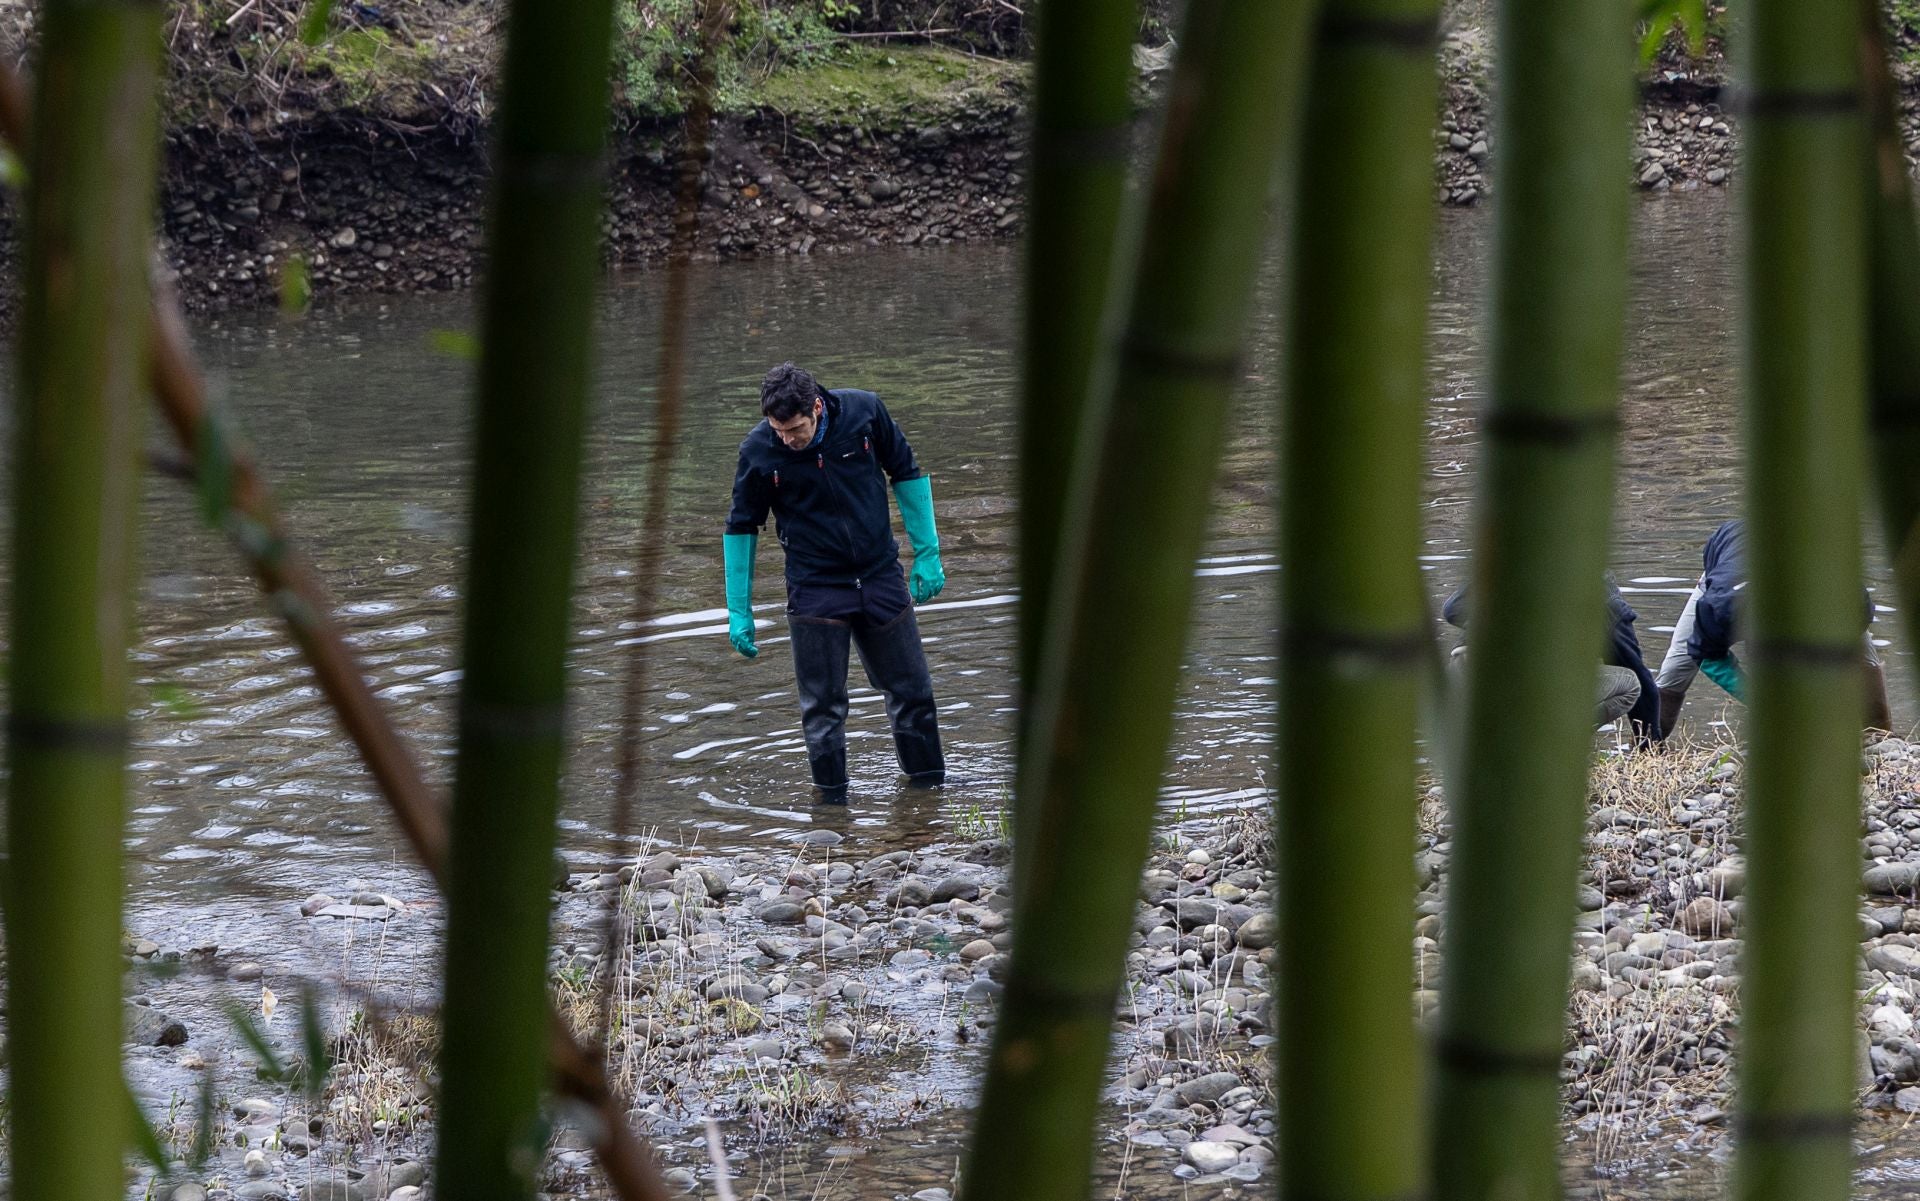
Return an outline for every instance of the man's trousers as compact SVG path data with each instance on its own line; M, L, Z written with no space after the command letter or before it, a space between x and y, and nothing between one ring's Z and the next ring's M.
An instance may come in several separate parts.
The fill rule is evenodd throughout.
M825 801L843 801L848 785L844 727L848 711L847 680L850 648L857 648L869 683L885 697L900 768L913 784L934 785L944 781L944 766L931 679L905 579L897 567L859 585L790 586L788 611L794 667L812 779Z

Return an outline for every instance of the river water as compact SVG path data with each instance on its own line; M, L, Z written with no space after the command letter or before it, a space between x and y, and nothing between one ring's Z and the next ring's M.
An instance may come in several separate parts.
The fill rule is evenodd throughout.
M684 435L675 453L662 617L646 630L626 623L650 438L661 277L616 277L606 289L575 635L575 737L561 841L575 861L608 861L611 782L624 650L637 637L653 639L646 747L649 768L636 829L715 851L769 845L823 823L846 835L855 855L991 820L1006 802L1010 761L1017 254L1002 245L703 266L696 282ZM134 776L128 928L167 947L217 944L264 964L269 979L327 973L358 953L332 925L301 920L294 908L305 894L373 889L419 903L427 919L394 923L377 949L382 977L429 994L437 950L429 893L300 664L221 541L199 523L190 494L157 480L150 493L148 589L138 647L143 703ZM331 587L380 695L444 780L455 691L471 361L435 350L445 332L471 329L470 297L341 304L294 321L268 314L225 318L196 332L216 389L252 438L297 536ZM718 548L736 445L756 417L757 380L768 365L791 356L828 383L878 390L934 475L949 586L921 615L956 782L936 795L897 789L879 696L856 691L851 726L854 803L831 813L810 806L781 619L777 545L768 537L758 564L762 656L742 662L726 644ZM1731 205L1719 194L1666 198L1638 207L1613 569L1641 615L1641 642L1656 665L1711 529L1738 509L1740 491ZM1254 327L1247 377L1220 477L1211 537L1196 574L1196 620L1165 793L1169 822L1260 804L1273 725L1275 320L1269 299ZM1463 577L1474 476L1490 225L1484 213L1449 210L1442 216L1433 308L1427 567L1435 602ZM1910 648L1883 615L1897 719L1914 722ZM902 1144L904 1159L952 1158L958 1128L948 1122ZM1701 685L1688 716L1707 721L1717 710ZM1648 1178L1615 1195L1662 1195ZM184 1017L220 1020L183 995Z

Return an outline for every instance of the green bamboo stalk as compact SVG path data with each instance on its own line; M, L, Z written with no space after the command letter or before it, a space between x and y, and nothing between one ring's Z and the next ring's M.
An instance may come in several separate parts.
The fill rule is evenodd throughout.
M1870 269L1870 423L1881 514L1896 590L1911 638L1920 644L1920 472L1913 466L1920 461L1920 243L1897 112L1897 86L1890 70L1884 21L1874 0L1860 0L1863 19L1863 64L1869 102L1873 191Z
M1071 483L1036 710L1022 757L1019 803L1031 814L1015 845L1020 871L1011 971L961 1190L973 1201L1067 1201L1088 1192L1091 1139L1138 887L1165 760L1193 587L1230 393L1236 383L1275 169L1292 132L1309 3L1304 0L1193 0L1187 14L1130 281L1123 335L1103 352L1112 366L1096 368L1088 441Z
M1558 1198L1559 1101L1571 931L1592 743L1593 670L1604 642L1600 585L1610 531L1613 442L1627 272L1627 189L1619 185L1630 149L1634 73L1624 4L1619 2L1504 0L1499 9L1499 154L1490 385L1477 523L1464 768L1451 802L1455 829L1445 933L1447 952L1433 1092L1432 1195L1439 1201Z
M1755 0L1747 25L1745 266L1747 294L1745 340L1751 582L1745 593L1750 686L1746 896L1735 1196L1745 1201L1836 1201L1850 1194L1859 867L1860 591L1859 490L1863 459L1867 269L1858 13L1854 3Z
M1400 1198L1417 1195L1424 1177L1419 1058L1408 996L1415 828L1414 730L1430 637L1417 561L1421 530L1421 438L1425 408L1423 349L1429 288L1432 214L1430 139L1437 99L1433 49L1439 6L1431 0L1330 0L1318 27L1308 92L1289 285L1282 492L1281 675L1277 820L1280 934L1275 972L1278 1025L1279 1193L1282 1198Z
M437 1192L466 1201L531 1198L545 1146L538 1103L553 1036L546 994L549 894L563 744L565 669L582 450L599 271L611 0L556 5L514 0L509 9L484 310L472 534L448 882L447 963Z
M1067 474L1060 465L1073 463L1109 305L1128 160L1134 74L1133 51L1139 18L1138 0L1047 0L1037 12L1031 184L1027 204L1026 277L1020 418L1018 583L1021 597L1017 683L1028 700L1037 682L1067 495ZM1032 707L1020 705L1021 740Z
M123 1028L121 922L128 648L134 625L148 270L158 144L157 101L161 39L159 5L51 0L42 9L37 128L29 156L16 444L8 768L6 910L11 1192L20 1201L114 1197L125 1193L124 1148L133 1131L120 1107Z

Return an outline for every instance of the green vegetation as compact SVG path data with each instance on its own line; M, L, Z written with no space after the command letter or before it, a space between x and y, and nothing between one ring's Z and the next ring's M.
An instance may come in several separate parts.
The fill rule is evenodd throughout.
M405 111L422 99L422 88L436 76L439 56L434 42L410 43L381 28L344 30L309 47L289 47L288 52L303 55L306 70L329 74L341 84L345 103L356 108Z
M821 52L806 64L782 64L759 81L757 87L723 95L725 112L767 108L813 124L857 124L875 128L894 128L909 122L928 123L952 116L1007 112L1026 95L1029 72L1023 64L928 46L882 48L858 44L842 44Z

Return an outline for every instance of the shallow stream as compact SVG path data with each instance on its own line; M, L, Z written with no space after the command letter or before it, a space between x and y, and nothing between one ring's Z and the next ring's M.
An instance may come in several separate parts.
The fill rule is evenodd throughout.
M846 836L846 856L978 832L998 822L1010 785L1017 253L986 246L704 266L697 277L684 434L675 456L662 617L644 631L626 623L650 435L661 276L622 276L607 284L575 639L575 739L562 841L575 863L611 863L610 794L624 650L635 638L653 639L647 777L635 831L717 852L770 847L824 825ZM199 524L190 494L156 479L147 524L148 586L138 650L143 689L130 828L129 931L169 948L209 945L263 966L268 983L334 975L402 997L432 995L438 910L301 665L222 542ZM331 587L381 697L444 779L455 690L471 361L435 350L439 332L471 328L468 297L351 304L293 320L267 314L225 319L197 331L200 351L225 402L251 436L298 537ZM934 475L949 586L921 612L955 783L931 795L898 789L878 694L856 691L851 725L854 801L845 811L811 807L782 628L776 544L765 538L758 568L763 655L748 664L726 646L718 547L736 445L754 419L759 374L791 356L828 383L878 390ZM1641 642L1655 667L1711 529L1736 511L1741 495L1731 205L1719 192L1639 206L1613 570L1641 615ZM1272 722L1275 317L1263 303L1218 490L1211 539L1196 572L1196 620L1164 795L1168 822L1190 821L1262 803ZM1426 555L1435 602L1463 578L1474 476L1489 221L1483 211L1446 211L1435 279ZM951 1114L882 1138L822 1196L874 1196L940 1182L961 1140ZM217 995L255 1004L257 984L212 985L191 976L152 987L208 1047L233 1055ZM304 920L296 907L308 893L387 892L409 903L409 916L380 928ZM1920 1170L1920 1140L1894 1133L1872 1159L1863 1195L1904 1194ZM1885 641L1898 721L1916 721L1911 651L1885 612L1874 630ZM1581 1187L1612 1198L1675 1196L1653 1164L1629 1180ZM1179 1196L1183 1187L1162 1172L1133 1175L1127 1196ZM1688 712L1698 722L1717 711L1702 682ZM1692 1192L1712 1165L1681 1172ZM795 1168L817 1177L819 1153Z

